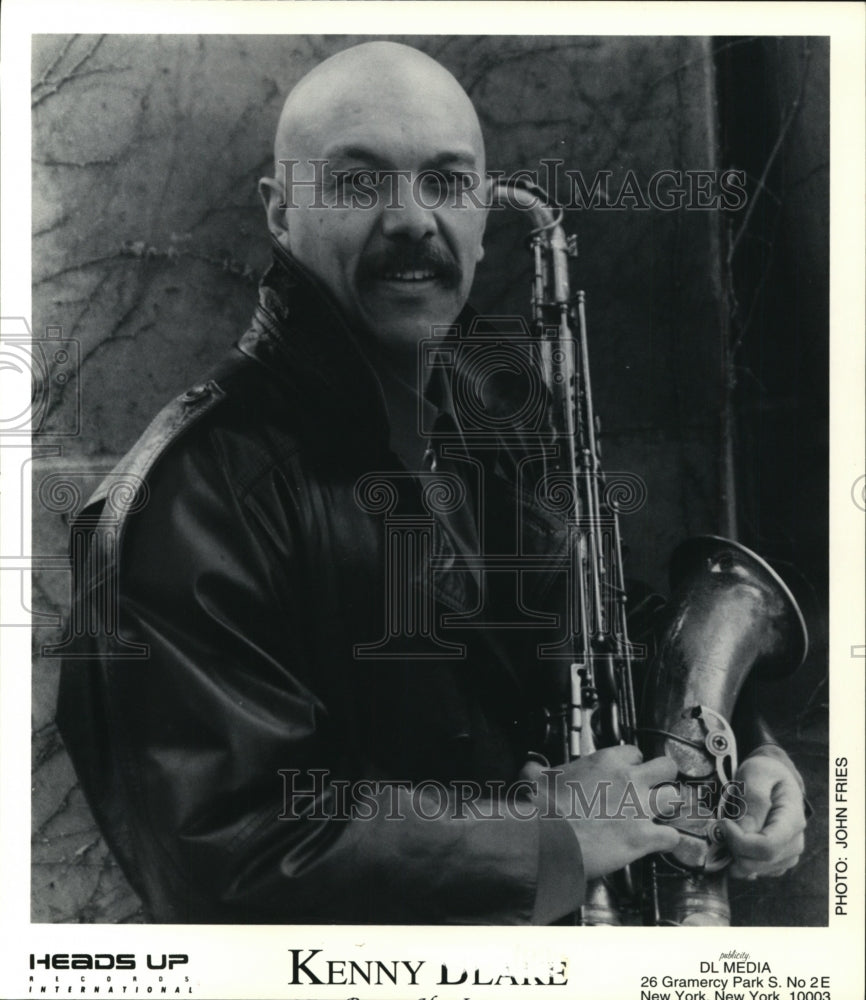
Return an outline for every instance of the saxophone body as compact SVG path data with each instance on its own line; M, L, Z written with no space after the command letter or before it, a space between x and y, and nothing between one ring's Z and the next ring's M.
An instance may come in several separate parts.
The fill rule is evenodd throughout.
M561 650L556 684L559 703L549 711L555 735L546 748L556 763L571 761L602 747L628 743L639 746L647 759L667 753L678 764L681 811L669 819L681 834L680 845L669 855L655 857L589 884L579 922L586 924L644 923L662 925L729 924L725 869L729 860L719 833L718 820L736 805L737 746L730 721L742 686L751 672L775 678L799 667L809 643L803 616L786 585L761 558L739 543L710 535L689 539L676 549L670 562L672 595L664 613L655 656L648 663L629 640L621 539L615 491L605 489L590 379L585 295L570 292L569 259L577 253L560 225L562 214L539 188L509 182L499 185L501 198L530 215L534 225L528 241L533 258L532 315L549 403L550 457L543 476L555 489L568 488L572 538L571 635L567 650Z

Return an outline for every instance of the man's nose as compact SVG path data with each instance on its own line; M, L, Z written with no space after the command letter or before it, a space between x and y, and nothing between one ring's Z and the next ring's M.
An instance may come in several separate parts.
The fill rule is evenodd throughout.
M435 232L437 227L435 211L429 207L424 206L411 176L400 174L395 179L390 196L386 198L382 215L382 230L385 236L398 237L419 241Z

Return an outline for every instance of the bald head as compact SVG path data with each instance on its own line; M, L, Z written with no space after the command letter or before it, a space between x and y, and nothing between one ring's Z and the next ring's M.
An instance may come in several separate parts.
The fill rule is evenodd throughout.
M337 53L315 67L300 80L290 93L283 107L275 136L274 155L276 164L285 159L301 159L309 154L309 148L324 131L333 132L343 127L358 131L370 117L381 122L390 118L398 122L412 117L425 122L435 109L454 136L460 136L480 158L483 169L484 147L480 124L470 99L453 75L437 62L419 50L394 42L376 41L361 44Z
M455 78L434 60L411 47L390 42L370 42L342 51L318 65L297 84L284 104L275 139L275 177L262 179L261 188L273 237L323 283L352 325L375 335L381 345L410 350L437 325L451 324L467 299L482 249L486 212L481 202L461 199L460 194L485 184L485 153L479 121L471 102Z

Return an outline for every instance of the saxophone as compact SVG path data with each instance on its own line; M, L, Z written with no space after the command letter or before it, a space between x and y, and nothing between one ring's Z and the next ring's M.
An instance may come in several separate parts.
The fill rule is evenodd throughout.
M730 721L742 685L753 669L765 676L780 676L797 668L805 657L809 641L801 611L786 585L764 560L739 543L712 535L690 539L677 548L671 560L672 597L666 609L657 652L642 679L641 709L635 694L637 650L628 638L626 594L616 491L605 489L590 379L585 294L569 292L569 258L576 256L575 240L567 238L561 225L563 213L540 188L522 183L499 182L495 197L529 214L534 226L527 240L533 261L532 324L549 401L549 459L542 477L556 488L566 487L573 536L570 638L567 675L559 684L560 697L549 714L555 723L554 756L569 762L605 746L637 744L647 759L666 753L677 762L682 798L693 806L686 820L673 822L682 836L676 851L631 866L614 876L590 882L579 920L583 924L726 925L730 922L725 869L729 862L718 823L736 793L737 747Z

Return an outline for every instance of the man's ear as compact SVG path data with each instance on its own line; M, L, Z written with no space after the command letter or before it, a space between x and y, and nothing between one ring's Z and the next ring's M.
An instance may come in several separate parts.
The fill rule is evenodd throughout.
M259 193L265 208L268 228L271 233L284 248L288 250L288 230L285 205L285 196L283 186L276 178L261 178L258 185Z

